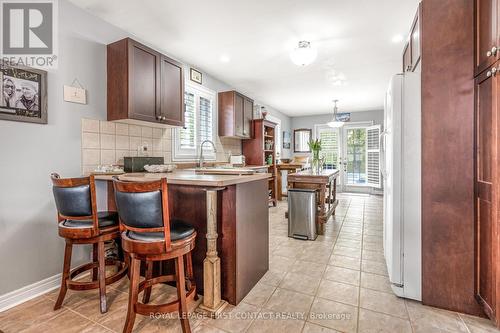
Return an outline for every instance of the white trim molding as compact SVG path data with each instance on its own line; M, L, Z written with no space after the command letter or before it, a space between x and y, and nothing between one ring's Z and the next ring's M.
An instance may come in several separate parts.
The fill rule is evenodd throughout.
M61 279L61 273L60 273L53 276L34 283L21 288L10 292L0 296L0 312L5 311L15 306L47 293L51 291L60 287Z

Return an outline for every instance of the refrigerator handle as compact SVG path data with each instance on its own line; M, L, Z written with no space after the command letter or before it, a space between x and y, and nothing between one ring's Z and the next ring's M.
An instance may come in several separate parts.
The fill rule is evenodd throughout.
M384 138L389 133L385 130L379 135L379 139L380 155L379 170L383 177L387 179L387 174L385 162L385 142Z

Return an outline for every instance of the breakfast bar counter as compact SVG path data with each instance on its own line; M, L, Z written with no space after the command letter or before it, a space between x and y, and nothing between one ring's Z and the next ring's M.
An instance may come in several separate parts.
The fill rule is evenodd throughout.
M200 307L211 315L219 313L226 304L223 300L235 305L239 303L267 271L269 266L268 185L269 173L257 173L249 175L228 175L200 174L193 170L177 170L171 173L127 173L116 176L121 180L141 182L157 180L163 178L167 178L170 217L182 220L195 227L197 234L196 245L193 251L193 263L197 290L204 295L204 302ZM96 181L108 181L108 210L115 210L114 193L112 182L113 175L95 175Z

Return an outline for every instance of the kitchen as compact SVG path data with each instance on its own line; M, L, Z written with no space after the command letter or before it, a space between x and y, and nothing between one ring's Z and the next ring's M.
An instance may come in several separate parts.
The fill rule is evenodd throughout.
M31 65L18 68L40 78L37 87L5 68L3 82L5 95L14 86L20 102L4 101L0 108L1 169L0 228L6 236L0 246L0 331L9 332L54 330L64 332L153 331L234 332L277 331L308 332L368 332L497 331L495 226L483 217L496 212L495 128L495 112L481 112L495 109L496 89L497 32L488 25L496 26L497 1L407 1L359 2L367 11L361 14L355 4L321 1L291 6L282 2L235 4L219 0L209 6L196 1L169 4L62 0L54 2L58 28L53 46L57 53L57 67L38 70ZM414 233L393 240L413 240L420 290L416 295L398 293L389 257L398 258L402 250L387 253L387 196L388 116L384 101L391 76L398 73L406 79L416 75L421 79L420 109L421 127L401 127L420 135L419 151L402 160L422 169L405 169L417 176L403 178L402 191L420 192L406 211L405 228L419 226ZM146 191L144 180L149 182L170 212L161 214L164 224L153 227L167 229L169 216L172 250L181 233L187 245L175 259L161 260L148 254L122 255L145 250L121 238L117 223L112 233L77 240L56 226L67 219L53 192L81 176L92 176L96 210L118 212L120 231L133 234L122 199ZM75 268L92 260L89 290L80 291L83 281L62 282L69 289L59 302L64 266ZM289 234L295 220L303 227L306 220L312 221L311 240L293 239L304 234ZM305 203L296 193L314 193L309 217L296 209ZM189 312L189 321L165 310L178 310L177 296ZM65 259L65 239L75 243L70 260ZM321 138L322 147L317 156L308 144ZM176 169L166 173L145 172L144 164L152 168ZM30 92L39 89L40 103L30 104ZM104 261L118 268L99 275ZM136 302L135 323L130 317L131 301ZM189 293L183 297L178 286L186 283ZM170 302L174 305L148 310L150 306ZM17 111L38 107L41 113ZM128 290L133 286L142 293L136 296ZM106 260L99 262L97 254L105 252ZM148 275L154 285L141 282ZM483 155L483 145L493 151ZM106 288L97 286L102 276ZM174 255L167 249L161 256Z

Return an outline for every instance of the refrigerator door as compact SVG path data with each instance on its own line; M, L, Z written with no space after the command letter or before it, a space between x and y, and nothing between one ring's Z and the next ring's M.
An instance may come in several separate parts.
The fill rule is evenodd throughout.
M402 198L403 242L404 264L403 270L404 286L404 297L421 300L421 78L420 73L416 72L407 72L404 77L402 126L403 132L402 142L403 148L402 179L403 177Z
M384 252L390 281L393 286L393 290L398 296L402 296L403 274L402 228L401 209L401 166L402 144L401 131L402 127L401 120L403 97L403 74L397 74L391 79L387 93L385 102L384 125L385 136L382 141L383 145L384 204Z

